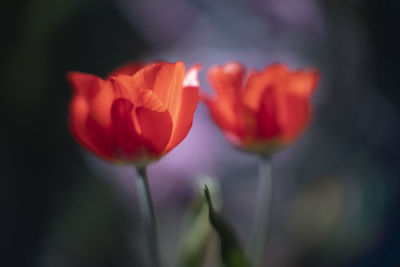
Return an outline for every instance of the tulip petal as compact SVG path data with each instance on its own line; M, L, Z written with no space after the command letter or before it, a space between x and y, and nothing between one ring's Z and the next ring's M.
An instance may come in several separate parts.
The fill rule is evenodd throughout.
M282 88L284 92L284 104L282 104L278 113L278 118L279 124L282 129L282 138L286 141L293 139L305 128L309 120L310 114L311 112L309 102L311 95L315 89L319 78L319 72L312 70L310 71L297 71L289 74L284 88Z
M192 125L194 112L195 112L199 99L199 87L185 87L184 90L181 102L181 105L178 118L174 125L172 134L171 139L169 143L167 148L167 152L171 150L179 144L187 135Z
M278 116L279 123L281 130L282 139L287 142L293 139L301 133L308 123L310 117L311 109L310 111L309 99L304 97L300 97L297 95L292 94L285 96L285 106L280 108L285 110L284 112L280 112L280 116Z
M251 71L251 72L248 78L245 88L244 96L243 100L245 105L251 110L255 112L259 109L262 97L265 91L265 89L271 86L275 88L280 88L282 83L284 83L288 74L288 70L285 64L274 64L265 68L263 72Z
M131 82L131 86L141 89L149 90L153 90L154 85L156 77L161 68L163 64L164 63L156 63L151 65L150 65L141 69L138 71L132 76L133 80L129 81Z
M104 82L101 78L94 75L80 72L72 71L67 74L67 78L73 88L75 93L78 94L83 95L86 99L90 100L92 98L98 93L102 86L103 81Z
M90 105L90 116L95 120L103 127L109 129L112 123L111 120L111 115L110 111L115 97L114 90L110 81L104 81L100 90L97 95L88 101Z
M188 110L188 114L193 114L190 110L195 108L198 100L190 96L196 93L190 91L185 99L191 102L183 104L186 106L182 108L183 93L184 89L183 87L185 75L185 67L183 62L178 62L176 63L158 63L138 71L133 77L131 84L134 83L137 87L151 90L161 103L158 108L149 106L146 104L142 104L149 109L159 111L163 111L160 107L164 107L168 110L174 125L174 133L179 126L182 129L171 142L176 142L176 140L181 140L187 133L187 126L182 128L179 124L183 124L190 125L192 120L184 119L185 115L181 114L187 110ZM196 73L201 66L196 66L189 71L190 75L186 77L185 84L191 85L196 83L197 77Z
M95 120L103 127L110 128L111 124L111 120L110 113L112 103L114 99L114 90L112 85L110 81L105 81L98 77L93 75L79 72L69 72L68 75L68 79L74 89L76 94L83 95L87 101L89 105L89 115Z
M171 137L172 129L172 121L171 116L167 109L163 112L159 112L148 109L144 107L139 107L135 109L138 122L140 126L140 136L143 141L148 149L151 156L156 157L161 156L165 151L167 145Z
M183 90L183 83L185 76L185 66L183 62L178 62L174 64L172 63L162 63L160 68L156 76L153 88L153 92L157 95L161 102L166 106L170 113L172 117L174 123L177 121L179 114Z
M263 139L274 137L278 136L280 132L280 126L278 123L277 118L278 110L282 109L279 97L280 92L278 92L278 88L271 86L264 90L260 103L260 107L257 113L256 117L257 123L256 128L257 126L257 134L256 138Z
M111 113L113 129L115 138L122 153L125 159L129 159L134 151L141 145L141 139L137 133L136 133L131 112L134 106L128 99L119 98L113 102Z
M144 107L150 110L158 112L164 112L167 108L152 91L148 90L140 90L140 91L137 96L136 102L138 107Z
M163 104L157 96L152 90L144 89L138 86L137 81L134 77L125 75L121 75L117 78L113 77L110 79L115 89L115 93L118 97L123 98L130 99L131 103L135 103L135 107L145 107L151 110L161 112L165 111L167 107Z
M208 73L208 77L211 84L217 93L217 97L215 102L206 97L205 102L209 107L212 116L216 123L222 127L225 132L235 136L239 139L243 138L245 134L245 123L243 113L242 99L243 89L243 82L245 71L244 66L237 62L231 62L221 66L217 66L211 67Z
M183 83L184 89L183 87L182 97L179 101L180 105L179 110L175 110L178 116L174 123L172 132L172 136L167 148L167 151L170 151L184 139L188 133L192 125L194 112L195 112L199 99L199 88L198 73L201 68L200 63L191 67L188 71L184 79Z
M111 156L109 151L104 150L100 147L95 144L90 136L90 129L88 129L87 124L89 112L89 106L87 102L84 97L80 96L75 96L72 100L70 106L70 117L69 121L71 130L73 134L80 144L85 148L103 158L107 160L111 160Z
M220 100L216 102L207 97L203 97L203 100L210 110L211 116L218 126L223 130L225 134L236 136L237 139L243 139L245 135L245 124L243 118L242 107L238 105L236 109L231 105L229 105L223 101Z
M157 63L139 70L133 77L133 79L130 83L131 87L136 87L141 89L152 90L158 98L166 107L170 112L170 113L174 122L178 119L180 107L180 101L182 97L183 82L185 74L185 67L183 62L171 63L166 63Z
M231 62L221 66L217 66L211 67L208 73L208 77L211 84L217 93L217 97L223 99L228 102L234 102L241 97L243 89L243 81L245 73L245 69L240 63L236 62Z
M92 143L107 156L115 158L115 154L118 145L115 140L113 133L112 128L106 128L89 114L87 119L86 124L88 135Z
M114 146L110 132L111 125L110 110L111 105L114 96L111 84L94 75L78 72L70 72L68 75L68 79L75 91L76 97L81 96L85 99L87 107L87 115L85 120L76 118L77 115L71 111L71 119L73 124L80 124L80 130L81 140L84 135L83 145L105 159L111 159L113 147ZM78 106L83 107L81 99L79 104L74 103L74 109L79 110Z
M288 92L306 97L309 97L314 91L316 87L319 77L319 73L316 71L312 70L307 72L305 71L298 71L294 72L289 75L288 80L286 86Z

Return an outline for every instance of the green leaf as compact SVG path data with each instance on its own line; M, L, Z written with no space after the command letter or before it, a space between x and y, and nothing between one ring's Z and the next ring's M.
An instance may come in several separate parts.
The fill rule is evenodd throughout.
M214 199L219 199L219 185L216 179L212 179L206 176L199 179L199 183L197 193L190 207L190 209L185 219L186 228L184 232L183 237L180 243L179 266L182 267L200 267L204 266L204 263L211 238L212 228L208 219L208 205L206 200L204 197L202 188L204 183L210 184L210 192ZM219 210L220 202L216 200L216 209Z
M204 189L207 202L209 210L209 220L211 224L218 234L220 238L221 255L224 266L229 267L249 267L251 266L249 261L245 255L236 236L232 227L215 211L211 198L210 192L206 184Z

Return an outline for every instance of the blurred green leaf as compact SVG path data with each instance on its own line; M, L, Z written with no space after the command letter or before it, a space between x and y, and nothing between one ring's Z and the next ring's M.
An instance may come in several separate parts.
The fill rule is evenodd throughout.
M219 185L216 179L212 179L207 176L199 179L198 189L195 197L191 204L190 209L186 217L186 227L180 247L179 264L180 267L200 267L204 265L208 246L211 238L212 228L208 219L208 207L207 202L203 195L203 185L206 183L210 185L210 190L211 194L216 201L216 209L219 210L220 206L219 196L220 194Z
M245 255L236 236L232 227L216 212L215 212L211 198L211 194L206 184L204 189L207 202L209 209L209 220L211 224L218 234L220 238L221 254L223 262L226 267L249 267L251 266L249 261Z

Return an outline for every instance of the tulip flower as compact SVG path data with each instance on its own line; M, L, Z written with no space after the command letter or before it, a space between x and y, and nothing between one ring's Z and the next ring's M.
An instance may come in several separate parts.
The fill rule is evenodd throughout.
M99 157L111 162L132 163L138 166L145 165L151 161L159 158L170 151L180 143L188 133L191 127L194 113L198 102L199 83L197 79L197 73L200 67L199 65L190 68L186 76L184 62L170 63L161 62L152 64L127 64L115 70L104 79L94 75L78 72L68 72L68 79L74 90L74 94L70 106L70 127L74 136L82 146Z
M273 183L270 158L271 153L295 140L304 129L309 121L311 113L310 100L320 76L316 70L301 70L291 71L285 64L274 64L267 67L262 71L253 70L247 75L243 66L236 62L231 62L221 66L216 66L211 68L208 73L210 82L216 93L216 99L206 95L202 97L209 108L212 118L221 129L229 141L237 147L243 150L260 154L258 189L256 208L256 216L249 250L253 266L262 266L261 260L268 228L268 221Z
M261 154L268 154L296 139L306 126L310 118L311 111L309 102L318 80L319 74L314 70L301 70L291 71L283 64L274 64L267 67L262 71L252 70L247 76L243 66L236 62L231 62L221 66L214 66L209 70L208 75L210 82L216 93L216 100L209 96L204 96L205 102L209 108L212 118L221 129L229 141L237 147L245 150Z
M156 224L146 169L148 163L159 158L169 152L184 139L191 127L194 113L199 99L199 83L197 79L197 75L200 65L194 65L185 76L185 66L183 62L171 63L160 62L151 64L127 64L115 70L104 79L94 75L78 72L68 72L68 79L74 89L74 94L70 106L70 128L77 141L85 148L101 158L112 162L131 163L137 167L136 181L141 215L144 223L151 266L158 267L162 265L159 257Z

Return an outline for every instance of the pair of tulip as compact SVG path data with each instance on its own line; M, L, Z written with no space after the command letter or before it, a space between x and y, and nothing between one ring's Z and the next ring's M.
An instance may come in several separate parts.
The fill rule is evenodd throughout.
M192 66L186 74L183 62L171 63L159 62L150 64L127 64L114 71L104 79L93 75L77 72L69 72L68 78L74 90L74 95L70 105L70 127L75 137L83 147L100 157L110 162L131 163L137 167L137 183L140 208L146 231L147 241L152 266L157 267L162 265L159 257L154 214L146 172L146 165L168 153L184 139L191 127L195 110L199 100L199 82L197 77L200 65ZM222 130L229 141L238 148L265 156L294 140L306 126L310 116L310 98L315 88L319 74L315 71L290 71L284 64L274 64L259 72L254 70L247 74L243 66L235 61L224 65L210 68L208 73L210 82L216 93L216 99L205 95L202 97L209 108L214 120ZM263 238L267 224L268 206L271 188L270 168L267 158L263 156L264 160L260 165L261 209L259 213L253 245L253 262L258 265L263 245Z
M192 125L193 115L199 100L199 82L197 77L200 65L191 66L186 74L184 62L171 63L159 62L150 64L127 64L115 70L104 79L93 75L79 72L69 72L68 79L74 89L74 95L70 105L70 127L76 139L83 147L107 161L133 164L138 167L142 167L166 154L179 144L188 133ZM231 62L224 65L211 67L208 72L208 78L216 93L216 98L204 95L202 98L209 108L212 117L231 143L241 149L264 155L268 154L292 142L303 130L310 118L310 98L315 88L319 76L316 70L305 70L291 71L283 64L273 64L260 71L251 70L248 74L240 63Z

